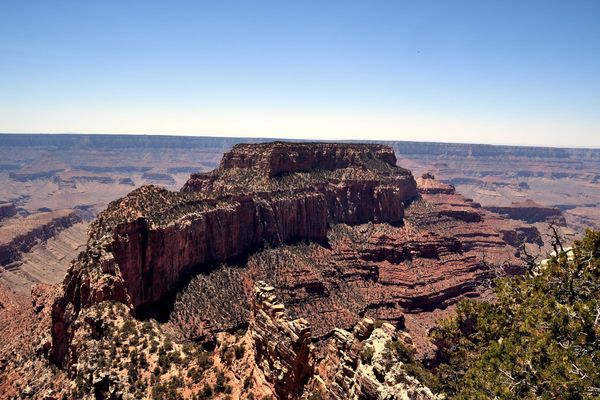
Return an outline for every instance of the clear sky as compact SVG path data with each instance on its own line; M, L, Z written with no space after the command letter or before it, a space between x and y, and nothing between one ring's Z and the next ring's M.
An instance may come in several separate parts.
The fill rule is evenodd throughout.
M600 147L600 1L502 1L486 0L464 1L331 1L149 1L44 1L0 0L0 132L41 132L134 133L339 139L378 139L556 145Z

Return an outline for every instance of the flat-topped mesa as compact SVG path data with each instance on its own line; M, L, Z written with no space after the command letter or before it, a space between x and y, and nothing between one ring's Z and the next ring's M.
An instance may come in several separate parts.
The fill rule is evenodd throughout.
M268 176L273 177L296 172L308 172L314 170L332 170L345 168L366 166L374 161L386 163L392 166L396 166L396 158L391 147L380 145L348 144L316 143L297 143L276 142L255 145L247 144L238 144L229 152L225 154L221 162L221 168L229 169L236 168L258 168L266 172Z
M229 152L224 155L220 165L217 169L208 173L193 174L181 190L185 192L209 191L232 194L252 192L302 190L313 188L315 184L320 185L330 182L334 183L356 181L375 181L391 183L408 179L413 180L410 171L397 166L393 149L387 146L376 145L318 143L288 143L277 142L251 145L245 144L236 146Z
M522 202L513 202L508 206L485 206L484 208L488 210L505 216L512 219L525 221L530 223L543 222L562 226L566 226L566 221L560 209L555 207L549 207L538 203L530 199L528 199Z
M276 245L300 240L327 241L327 224L340 222L350 224L373 222L402 223L405 205L418 195L415 182L410 171L396 166L392 148L380 145L271 143L255 145L239 145L224 156L221 167L211 173L194 175L179 193L151 186L143 187L110 204L93 225L91 234L98 240L107 235L112 236L111 250L126 282L133 305L137 307L157 300L176 287L182 276L199 272L198 266L223 262L243 256L267 242ZM259 165L267 160L279 159L286 154L295 169L309 172L291 172L283 176L272 177L260 169L237 168L254 162Z
M353 224L372 222L400 223L403 217L403 206L418 196L416 183L410 171L397 166L393 150L388 146L374 145L317 143L285 143L278 142L254 145L238 145L230 152L225 154L219 168L211 172L192 175L182 189L184 193L209 193L214 196L249 196L263 198L286 197L292 194L303 196L310 193L318 195L324 201L329 221Z
M455 190L454 186L447 184L435 179L434 175L430 173L425 173L420 177L416 179L419 193L424 194L454 194Z

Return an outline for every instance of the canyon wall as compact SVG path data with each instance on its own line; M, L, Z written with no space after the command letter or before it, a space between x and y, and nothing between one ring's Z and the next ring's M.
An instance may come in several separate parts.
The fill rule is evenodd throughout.
M307 193L269 201L242 197L186 217L178 222L162 226L150 226L144 217L116 226L111 249L125 281L130 298L135 307L159 300L175 288L180 281L189 274L207 271L216 263L238 259L267 242L277 245L298 240L322 241L326 239L327 217L324 196L317 193ZM143 195L152 190L162 190L157 188L141 188L138 194Z
M134 313L155 305L170 309L169 319L185 338L212 340L220 332L248 326L253 282L270 281L293 314L310 321L313 336L324 339L336 328L350 329L366 316L391 322L400 328L410 323L417 333L418 351L424 351L427 323L462 298L479 296L491 275L504 272L503 265L517 266L519 249L524 242L540 243L538 230L483 209L480 205L454 192L454 188L426 174L415 181L410 171L396 166L392 150L380 145L350 145L273 143L266 145L236 145L215 171L193 175L179 193L147 185L110 204L91 226L87 249L72 264L63 284L64 294L53 305L52 358L64 367L76 362L77 350L70 347L80 310L104 300L123 302ZM177 291L187 300L169 305L167 299ZM194 275L204 283L185 285ZM280 161L284 154L288 169ZM225 276L219 272L234 270Z
M60 231L69 227L78 222L82 221L77 212L72 210L58 210L55 211L31 215L7 225L0 227L0 266L6 266L18 260L23 252L27 251L40 241L43 241L54 236Z
M152 198L152 207L175 213L170 219L151 223L144 216L113 226L111 250L125 280L132 303L136 307L158 300L174 289L184 276L202 271L202 267L237 259L267 243L275 245L303 240L325 242L328 223L402 222L404 205L417 196L416 184L409 172L394 166L393 152L380 146L369 146L297 145L303 160L309 160L297 168L303 171L324 159L326 169L332 171L348 170L349 179L344 174L334 177L318 177L309 185L300 185L284 190L274 187L265 187L259 181L256 188L246 182L240 183L231 179L248 166L247 160L252 160L265 169L256 170L253 179L259 179L264 173L270 178L274 171L281 171L280 154L292 154L287 143L268 146L237 146L225 157L217 173L193 175L180 195L166 194L164 190L154 187L146 187L132 192L122 204L110 206L101 218ZM364 180L349 168L365 168L362 157L370 161L378 160L394 173L377 179L369 174ZM196 197L207 193L218 194L213 198ZM255 153L257 149L267 161L261 161ZM178 212L177 207L186 208L185 213ZM275 160L275 165L264 164ZM289 175L296 170L288 168Z
M402 224L372 223L353 225L339 223L329 226L326 242L301 243L262 249L250 255L241 268L235 265L223 265L217 270L197 276L178 293L169 322L178 327L183 335L195 340L210 340L220 331L233 331L247 325L250 291L242 289L247 282L266 281L274 286L285 305L295 315L310 321L314 337L325 338L335 328L351 329L364 316L387 321L401 327L406 323L417 333L415 342L421 355L426 349L426 328L460 299L481 296L493 276L506 273L505 268L515 272L520 264L518 256L522 245L535 246L542 243L537 229L519 221L511 220L485 210L478 204L456 193L451 186L430 178L418 178L418 189L421 194L406 207Z
M193 175L180 194L149 186L134 191L122 199L111 203L92 226L87 252L74 262L65 279L65 296L54 305L54 358L62 364L67 357L71 323L81 308L113 295L135 308L157 301L174 290L190 275L209 270L217 263L238 259L266 243L277 245L303 240L325 242L328 224L334 222L354 224L372 221L402 223L404 205L418 196L415 182L410 172L395 165L392 151L382 146L274 143L268 146L260 144L260 152L267 161L275 160L275 166L266 167L264 161L249 172L246 162L231 160L257 159L249 146L236 146L216 170L210 173ZM309 160L307 165L313 166L324 158L326 168L309 172L292 172L279 176L279 155L295 153ZM296 164L296 169L304 170L303 162Z

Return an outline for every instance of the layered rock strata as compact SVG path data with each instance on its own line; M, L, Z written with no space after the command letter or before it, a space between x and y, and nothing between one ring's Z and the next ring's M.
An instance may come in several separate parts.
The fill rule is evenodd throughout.
M324 398L333 400L388 399L433 400L439 398L408 372L407 359L402 357L414 351L411 337L404 332L398 331L390 324L384 324L376 328L372 319L364 318L350 331L336 329L328 344L325 356L318 366L318 373L313 380L313 390L322 393Z
M425 173L420 177L416 180L419 188L419 192L425 194L454 194L455 190L454 186L447 184L435 179L434 175L430 173Z
M485 209L508 217L512 219L522 220L530 223L543 222L562 226L566 226L566 221L559 208L545 206L532 200L527 200L523 202L514 202L507 206L486 206Z
M416 184L410 171L396 166L396 160L391 148L379 145L360 145L271 143L254 145L236 145L230 152L225 154L219 168L209 173L194 174L181 190L185 192L200 192L223 196L235 196L241 193L249 193L258 198L276 198L292 196L316 196L319 200L318 206L326 209L325 217L330 221L351 224L374 222L402 223L404 205L417 196ZM313 220L320 220L319 216L314 216Z
M121 301L134 312L161 300L175 291L183 293L172 307L171 321L187 338L214 337L219 332L236 330L248 324L253 282L264 280L272 283L294 317L304 318L311 323L314 335L324 339L335 328L351 328L365 316L386 320L402 327L407 316L444 309L460 299L480 295L482 285L491 274L490 265L514 263L522 241L538 241L540 236L523 225L485 210L429 176L421 177L418 187L410 172L395 165L394 153L386 146L275 143L235 146L214 172L193 175L179 194L152 186L142 187L110 205L91 226L87 250L74 261L63 283L64 294L53 306L53 360L66 367L76 361L76 350L70 347L80 310L103 300ZM195 280L183 291L181 286L193 275L201 276L203 290L192 290ZM223 262L238 265L226 275ZM230 293L225 297L214 293Z
M266 145L237 146L224 158L219 168L211 173L194 175L179 194L150 186L141 188L110 204L91 227L87 250L72 265L64 283L65 295L55 304L53 356L62 364L67 358L68 343L72 334L70 326L80 309L100 300L115 298L137 308L159 300L174 290L187 276L209 270L217 263L239 259L265 244L278 245L302 240L325 241L329 222L340 222L352 224L370 222L402 223L405 204L417 197L416 184L410 172L396 166L391 148L374 145L290 144L274 143ZM296 157L287 169L282 170L281 153ZM257 164L242 161L250 159ZM309 173L304 170L315 167Z
M28 251L37 243L48 239L60 231L82 221L78 213L73 210L59 210L55 211L29 215L21 220L15 221L0 227L0 266L7 266L20 258L21 253Z
M540 244L541 240L538 230L518 221L509 220L483 209L477 204L454 192L448 185L435 181L428 183L428 188L438 186L444 189L433 194L421 189L421 198L413 201L406 209L402 226L369 223L355 225L333 224L328 231L326 243L294 244L265 249L250 255L241 268L228 266L193 279L180 293L171 314L171 322L191 338L210 337L220 330L236 330L247 320L249 289L239 294L246 282L266 280L276 287L280 297L292 315L305 318L311 323L314 335L320 338L327 337L334 328L350 329L365 316L388 321L398 326L422 327L414 341L420 353L424 350L427 327L449 307L462 298L480 296L491 277L505 272L504 266L519 266L518 253L522 243Z
M298 398L303 391L304 385L313 374L315 357L311 334L311 327L305 319L290 320L286 315L284 305L278 301L273 287L259 281L255 285L250 331L254 345L256 363L261 369L268 381L274 385L276 392L281 399L290 398Z

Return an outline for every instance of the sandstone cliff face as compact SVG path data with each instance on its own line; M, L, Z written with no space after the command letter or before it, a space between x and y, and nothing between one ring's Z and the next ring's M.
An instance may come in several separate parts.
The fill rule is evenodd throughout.
M209 271L215 264L241 258L265 244L276 245L302 240L325 241L329 222L340 222L353 224L371 221L397 223L402 221L404 206L417 196L416 184L409 171L397 167L391 149L381 146L275 144L256 146L237 146L224 159L220 167L212 173L192 176L180 194L150 186L135 190L123 199L111 203L92 226L86 255L74 262L65 280L65 297L55 304L53 357L62 364L68 358L68 348L63 344L69 342L72 321L80 309L111 293L136 308L161 299L175 289L187 276ZM287 154L294 159L286 170L282 154ZM95 253L102 259L102 265L93 266L99 261L89 257ZM115 290L106 288L107 283L116 285ZM258 151L264 158L255 157ZM303 171L313 168L309 173Z
M279 398L284 399L298 398L303 392L305 384L312 375L315 361L314 347L311 343L312 339L310 326L305 319L290 320L285 313L285 306L278 301L273 287L259 280L254 290L250 331L254 346L256 364L260 367L268 381L272 383Z
M409 327L415 334L415 346L421 355L427 348L426 334L430 323L461 298L479 296L492 273L489 265L514 264L521 241L539 241L539 234L520 222L508 220L455 193L454 188L427 176L420 178L418 187L410 172L394 165L393 153L383 146L279 144L235 147L214 172L193 175L180 193L149 186L143 187L114 202L92 223L87 250L73 263L63 285L63 295L53 304L52 359L67 368L75 363L79 350L72 342L77 333L81 311L105 300L121 302L132 314L178 290L180 294L170 308L169 322L184 338L215 340L220 331L232 332L253 323L258 351L256 364L269 371L270 381L279 395L298 392L310 374L309 340L302 332L308 326L302 322L279 328L276 348L263 341L268 325L279 326L279 304L255 301L254 283L262 280L271 283L292 316L306 320L319 347L335 328L351 329L365 317L387 321L399 328ZM251 320L252 311L263 311L258 319ZM196 275L185 288L181 284Z
M193 176L179 196L151 186L135 191L120 203L109 208L108 213L130 208L135 210L139 203L151 199L151 207L177 214L168 220L149 220L146 209L138 216L116 224L111 233L114 239L111 245L111 250L127 284L129 294L135 307L156 301L175 288L183 276L199 272L198 266L227 261L243 256L267 242L276 245L302 240L325 241L328 222L358 223L372 221L397 223L402 221L404 204L416 196L415 182L408 172L390 164L393 153L380 146L367 147L349 146L298 146L310 166L324 159L324 168L336 176L284 176L285 183L263 181L265 171L270 176L279 164L282 147L289 150L290 145L238 146L224 157L221 167L214 173L201 176L210 176L209 182ZM253 171L250 183L239 178L243 171L236 169L248 163L239 161L249 159L266 169ZM386 165L382 172L367 171L364 159ZM267 165L254 153L258 152L275 165ZM289 184L292 179L302 180L300 184ZM178 207L186 208L184 212L178 212ZM314 153L307 154L307 148Z
M173 223L165 226L150 226L144 217L115 227L111 249L125 281L133 305L137 307L160 299L176 287L184 276L203 271L202 265L208 266L203 270L209 270L209 265L238 258L259 247L265 242L280 244L300 239L317 241L325 239L327 226L324 198L316 193L269 200L255 199L242 197L184 217ZM148 188L144 190L159 190Z
M290 312L309 321L316 337L324 337L335 328L351 329L364 316L421 329L415 340L419 352L424 351L426 331L443 312L462 298L480 296L485 290L486 282L497 273L502 273L501 264L519 266L517 255L523 243L540 243L541 239L537 230L517 221L508 220L482 209L479 205L455 193L446 191L433 194L424 193L406 208L403 226L392 226L388 224L333 225L328 232L327 246L316 243L305 246L284 246L255 253L246 261L247 269L240 271L239 280L244 281L265 280L272 283ZM199 293L193 294L184 289L187 304L197 304L200 310L212 301ZM176 303L175 310L184 309L187 305ZM206 287L212 276L203 277ZM221 322L220 328L227 325Z
M181 190L185 192L200 192L234 196L239 193L250 193L254 196L263 197L318 194L324 198L329 221L352 224L363 223L371 221L394 223L402 222L403 206L417 196L416 184L410 172L397 166L395 157L390 147L376 145L351 145L275 143L255 145L237 145L230 152L225 154L219 168L209 173L194 174Z
M390 323L375 327L374 321L368 318L362 320L350 331L335 329L323 356L318 359L311 337L311 325L304 319L290 319L283 304L278 301L273 287L259 281L255 287L249 334L251 335L256 364L262 371L267 382L272 384L279 399L307 399L310 395L319 394L322 398L334 400L353 399L399 399L432 400L436 398L428 388L424 386L406 370L396 349L414 351L411 337L404 332L398 332Z
M170 320L186 337L211 339L217 331L239 329L247 320L252 294L249 284L259 280L268 281L276 288L280 298L292 315L304 318L311 323L313 334L320 339L327 337L334 328L350 329L365 316L389 322L399 327L407 326L413 332L418 353L422 355L431 349L426 338L428 329L460 299L482 296L491 277L505 272L501 266L517 267L520 263L516 256L523 243L541 243L539 232L523 223L506 219L482 209L479 205L446 188L443 192L424 193L406 208L403 226L370 223L357 225L333 224L328 231L326 243L295 244L260 250L250 255L241 268L231 265L194 278L181 292L174 304ZM430 182L430 186L445 186L438 181Z

